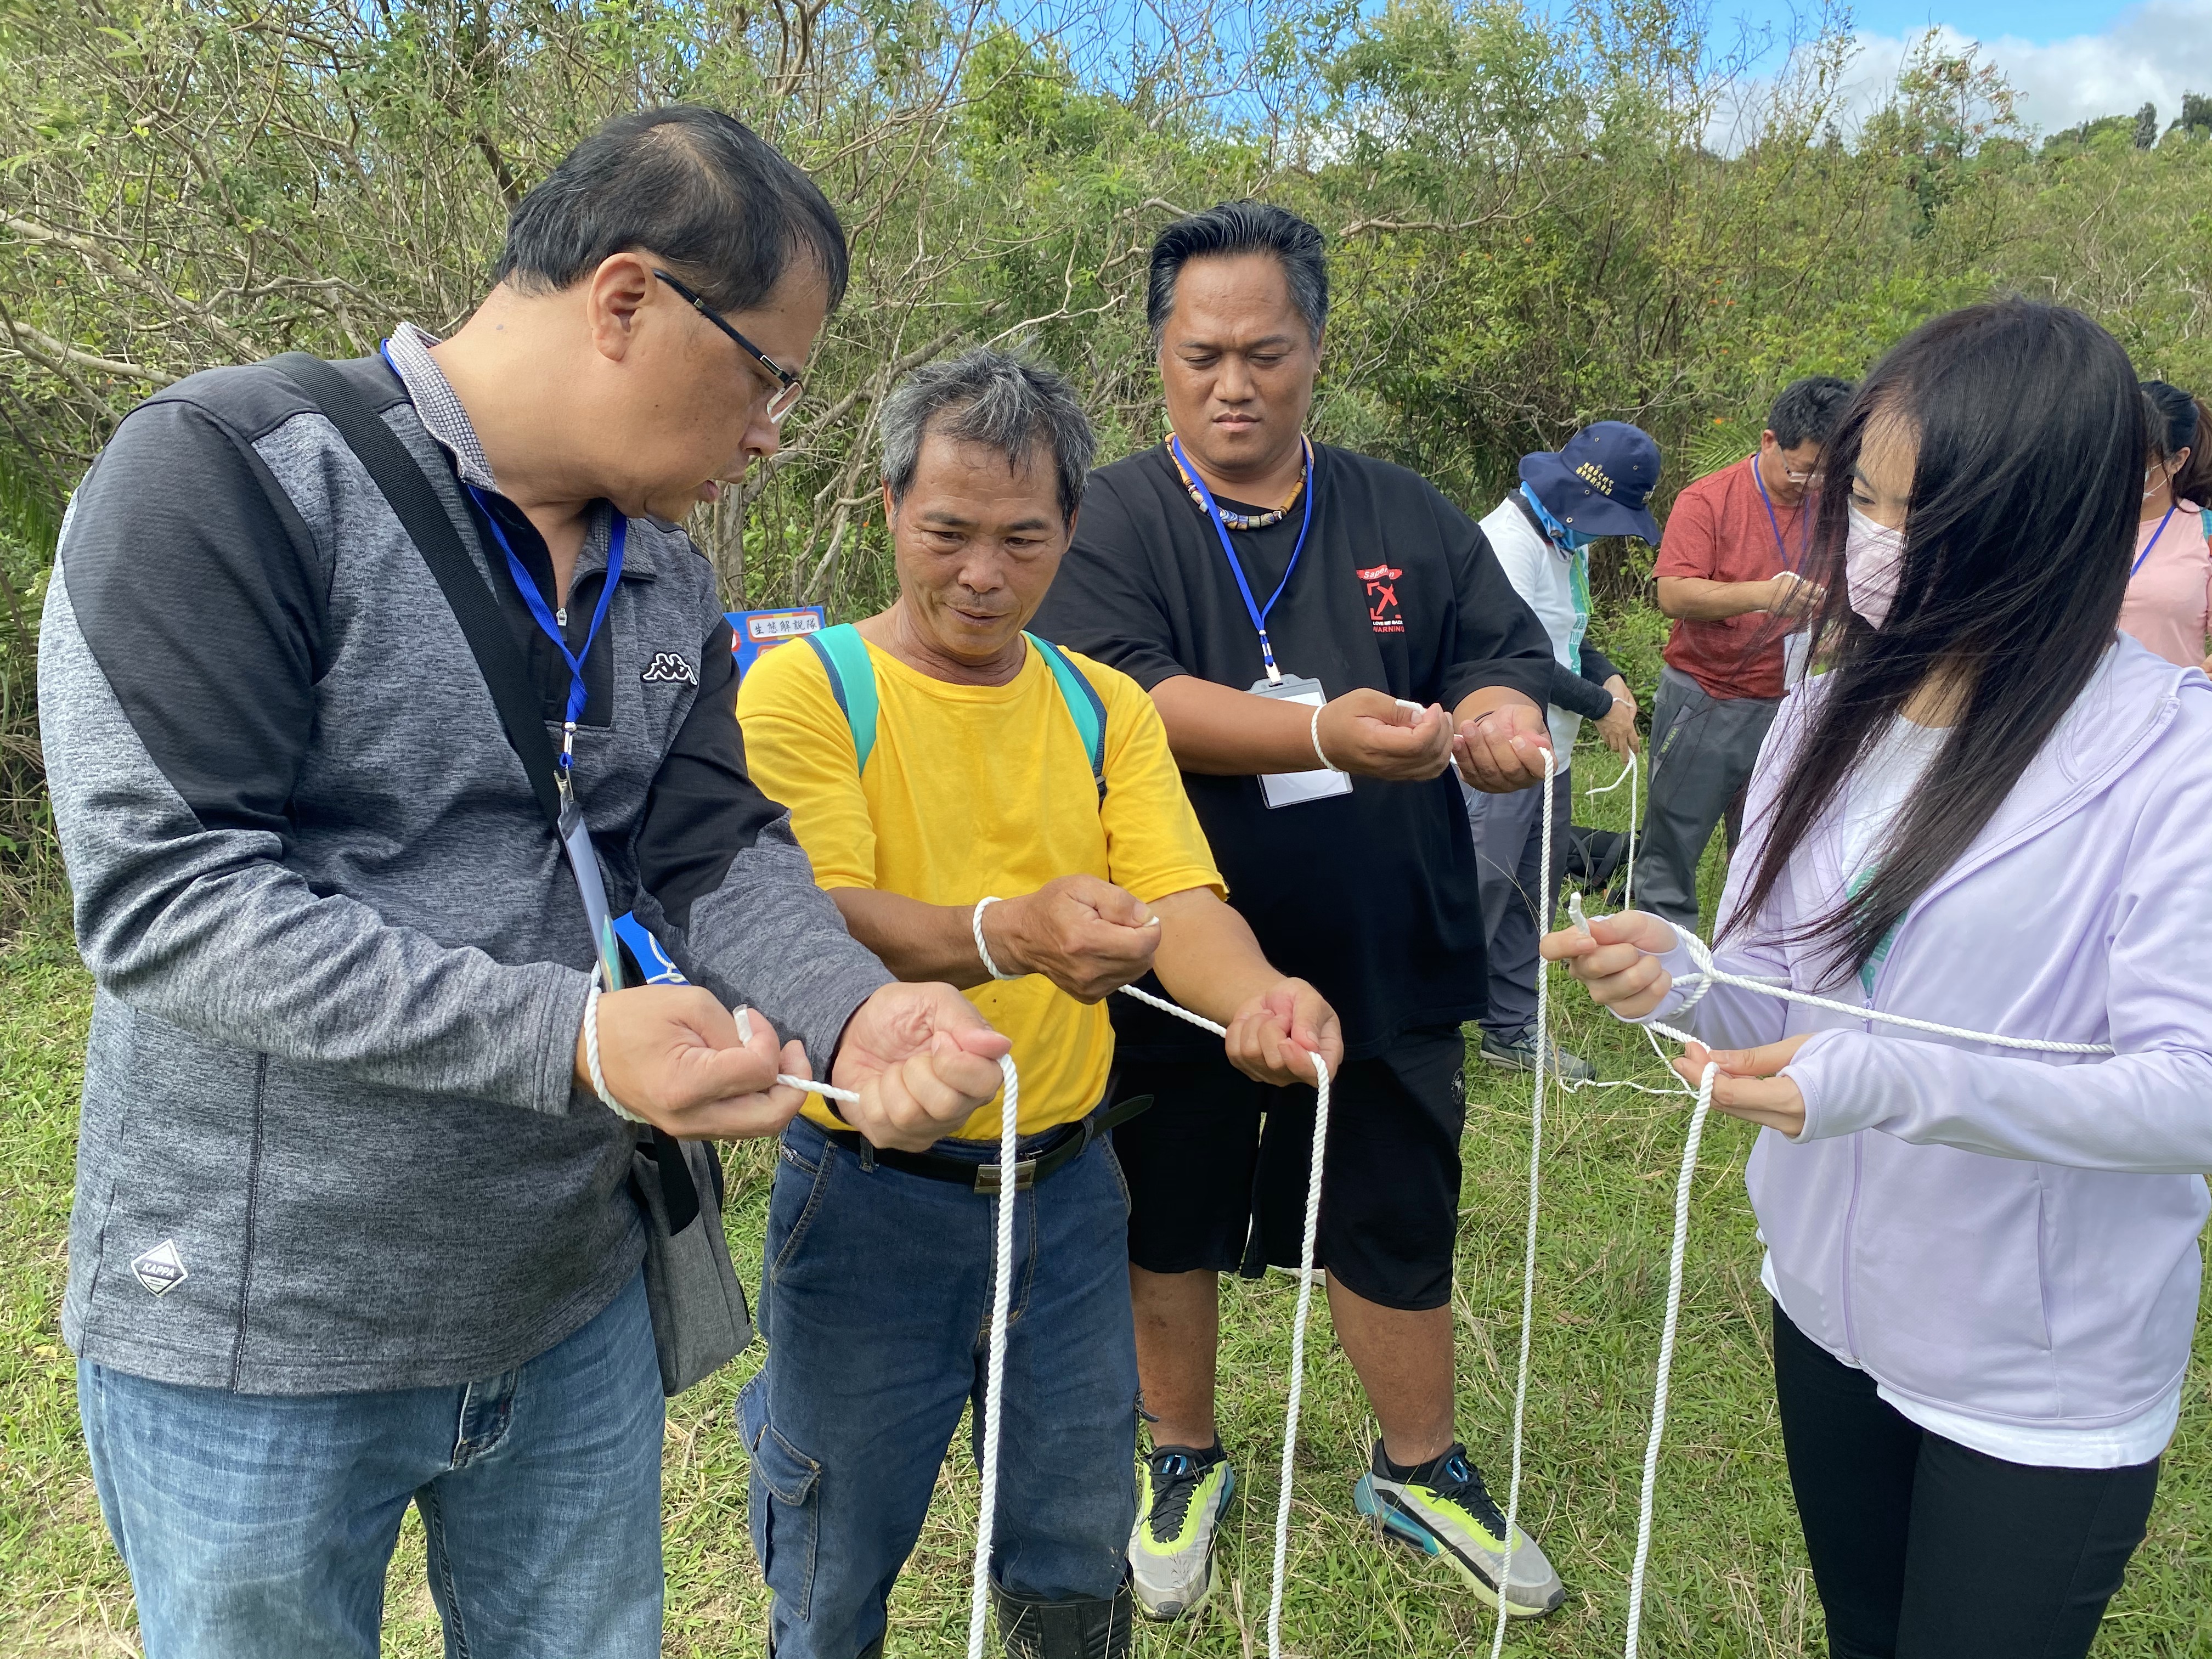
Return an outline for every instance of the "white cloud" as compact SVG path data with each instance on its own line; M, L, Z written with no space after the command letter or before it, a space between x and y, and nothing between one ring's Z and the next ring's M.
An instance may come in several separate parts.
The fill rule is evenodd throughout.
M2156 106L2161 131L2177 116L2185 90L2212 96L2212 0L2151 0L2118 15L2105 31L2042 44L2007 35L1980 40L1982 60L1996 64L2021 95L2018 112L2045 134L2107 114L2131 114L2148 100ZM1862 33L1856 37L1859 51L1846 76L1846 106L1856 115L1879 101L1918 43L1918 36L1898 37ZM1974 38L1946 25L1938 31L1948 50L1963 50Z

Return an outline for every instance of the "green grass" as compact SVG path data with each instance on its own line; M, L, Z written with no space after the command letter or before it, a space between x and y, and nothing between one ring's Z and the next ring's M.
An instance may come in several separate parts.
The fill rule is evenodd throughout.
M1508 1632L1510 1653L1590 1656L1620 1651L1684 1115L1680 1099L1592 1090L1547 1103L1542 1239L1522 1515L1570 1587L1559 1616ZM52 922L0 957L0 1068L9 1128L0 1151L0 1652L7 1655L135 1654L127 1583L101 1528L76 1428L70 1364L57 1328L88 981ZM1741 1172L1751 1132L1716 1117L1702 1156L1645 1624L1645 1653L1750 1659L1824 1652L1820 1617L1788 1492L1767 1371L1765 1305ZM1348 1499L1374 1428L1317 1300L1296 1486L1285 1644L1306 1659L1487 1653L1488 1622L1447 1571L1375 1542ZM1503 1494L1518 1321L1529 1103L1524 1082L1478 1066L1472 1072L1457 1290L1461 1430ZM665 1458L670 1655L755 1656L763 1650L766 1604L745 1538L744 1455L729 1419L732 1396L761 1358L758 1349L672 1407ZM1279 1278L1231 1287L1224 1309L1224 1431L1249 1494L1231 1516L1225 1593L1196 1622L1140 1635L1139 1655L1261 1655L1293 1285ZM2203 1524L2212 1515L2212 1407L2201 1368L2191 1384L2150 1530L2096 1649L2100 1659L2212 1656L2212 1564ZM890 1656L952 1656L963 1650L975 1481L963 1457L947 1462L929 1526L893 1603ZM386 1652L420 1659L441 1653L411 1516L390 1581ZM1559 982L1561 1036L1612 1077L1662 1081L1651 1054ZM756 1274L770 1161L755 1146L736 1149L729 1222L742 1273ZM1625 791L1598 804L1597 822L1626 823ZM1611 762L1584 755L1582 782L1611 777Z

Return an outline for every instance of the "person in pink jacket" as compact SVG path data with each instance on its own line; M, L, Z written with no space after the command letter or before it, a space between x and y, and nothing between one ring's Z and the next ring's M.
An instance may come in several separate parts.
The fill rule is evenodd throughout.
M2009 300L1936 318L1898 345L1865 380L1832 437L1814 551L1826 596L1814 623L1832 666L1789 696L1756 770L1713 960L1724 970L1974 1032L2110 1047L2111 1054L2040 1054L1898 1028L1724 986L1697 997L1698 964L1667 923L1632 912L1548 936L1545 945L1619 1016L1694 1028L1683 1075L1718 1061L1715 1107L1763 1126L1747 1170L1773 1299L1776 1387L1789 1466L1832 1648L1839 1659L2060 1659L2085 1654L2145 1527L2190 1358L2212 1155L2212 866L2202 856L2202 826L2212 817L2212 682L2116 633L2148 436L2144 401L2120 345L2077 312Z
M2160 380L2142 383L2151 416L2151 447L2147 459L2139 524L2118 626L2158 654L2180 665L2212 665L2206 647L2212 628L2212 445L2206 441L2212 419L2202 400Z

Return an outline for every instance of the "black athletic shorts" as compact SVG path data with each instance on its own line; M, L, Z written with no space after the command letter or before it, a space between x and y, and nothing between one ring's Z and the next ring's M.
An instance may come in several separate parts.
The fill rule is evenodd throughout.
M1197 1061L1121 1063L1116 1097L1152 1094L1153 1108L1114 1131L1114 1144L1131 1193L1130 1261L1150 1272L1235 1271L1256 1279L1269 1264L1295 1268L1300 1261L1315 1103L1312 1088L1278 1088L1255 1082L1219 1058ZM1380 1057L1348 1062L1334 1082L1317 1244L1318 1263L1354 1295L1386 1307L1418 1311L1445 1305L1449 1298L1461 1177L1459 1144L1465 1116L1464 1040L1456 1025L1407 1031Z

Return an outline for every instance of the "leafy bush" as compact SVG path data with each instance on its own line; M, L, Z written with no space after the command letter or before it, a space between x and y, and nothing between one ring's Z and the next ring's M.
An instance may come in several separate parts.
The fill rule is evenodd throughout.
M2113 328L2146 368L2183 385L2211 386L2212 143L2185 123L2144 149L2124 116L2032 148L1990 67L1926 41L1889 100L1848 143L1836 128L1842 34L1802 41L1778 76L1755 82L1711 50L1687 0L1589 0L1554 18L1501 0L1397 0L1367 16L1335 0L1268 9L1164 0L1141 28L1064 0L1019 15L935 0L678 0L570 9L531 1L0 0L0 529L12 545L0 650L0 872L35 844L36 750L27 628L12 620L51 546L62 495L137 398L198 368L295 349L362 354L400 318L447 329L478 299L511 204L581 136L617 111L681 98L729 107L812 170L847 217L855 254L853 294L820 344L783 453L694 525L732 604L820 599L847 614L881 603L890 584L872 488L876 400L910 366L978 339L1022 340L1073 374L1115 454L1154 440L1161 425L1142 317L1145 251L1168 217L1232 194L1265 195L1306 213L1332 234L1336 295L1316 430L1418 467L1479 514L1511 483L1516 457L1608 416L1645 425L1669 456L1662 496L1745 447L1772 392L1803 372L1854 374L1917 320L1996 289L2080 304ZM1613 543L1598 561L1608 639L1640 667L1650 550Z

